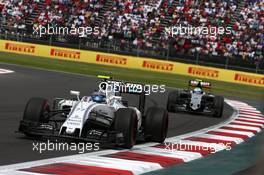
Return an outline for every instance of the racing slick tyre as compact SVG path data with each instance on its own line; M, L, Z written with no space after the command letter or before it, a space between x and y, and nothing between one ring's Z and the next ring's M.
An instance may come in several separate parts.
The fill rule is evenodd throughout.
M48 121L48 115L50 110L48 102L48 100L41 98L34 97L29 100L25 108L23 117L23 121L27 122L42 123L47 123ZM30 136L34 136L34 134L27 133L25 130L25 135ZM25 128L24 129L20 126L19 130L22 130L22 132Z
M170 92L168 97L167 104L167 108L168 112L177 112L177 108L176 110L175 105L177 105L180 97L180 92L179 90L175 90L175 91Z
M167 136L168 128L168 113L165 109L158 107L150 107L147 111L144 125L145 131L146 140L149 141L163 143Z
M48 121L48 120L47 116L50 110L48 102L48 100L41 98L34 97L29 100L26 106L23 117L23 120L36 122L43 123L47 123Z
M115 129L117 132L121 132L123 135L124 143L123 147L130 149L131 148L135 145L136 141L137 129L137 117L136 113L133 109L125 108L121 108L117 110L115 114L115 121L114 125Z
M217 118L221 118L223 113L224 103L224 98L221 96L215 96L214 101L214 112L213 116Z

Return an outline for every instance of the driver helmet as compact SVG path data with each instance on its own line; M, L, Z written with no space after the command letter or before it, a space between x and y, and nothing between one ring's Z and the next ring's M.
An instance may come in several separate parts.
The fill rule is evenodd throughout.
M93 102L100 103L105 103L106 101L106 95L104 93L100 92L94 92L91 94L91 98Z
M196 87L193 91L194 94L202 94L203 93L202 89L197 87L197 89Z

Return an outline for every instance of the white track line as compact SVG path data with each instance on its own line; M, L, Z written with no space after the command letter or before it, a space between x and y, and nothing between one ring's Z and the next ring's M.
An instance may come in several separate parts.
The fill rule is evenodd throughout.
M0 67L0 74L3 74L14 73L14 71L6 69L1 69Z
M220 140L234 142L237 144L238 144L244 141L243 139L234 137L224 136L217 135L211 134L201 134L197 136L194 137L198 138L202 138L211 139Z
M228 133L235 134L244 135L249 137L253 137L255 134L253 132L239 131L224 129L217 129L213 131L224 133Z
M239 118L244 117L244 118L248 118L257 119L264 120L263 116L253 116L246 114L239 114Z
M246 120L250 122L250 121L255 122L264 122L264 119L256 119L245 117L239 117L239 119L241 119Z
M145 148L138 150L133 150L133 152L145 154L154 155L158 155L168 157L172 157L181 159L185 162L188 162L202 157L203 156L199 153L185 151L181 151L175 150L174 151L163 149L151 147L147 147L149 148Z
M232 124L227 124L229 125L225 125L228 127L242 129L254 130L255 131L259 132L262 130L258 127L255 127L247 126Z
M112 158L96 156L91 156L93 157L88 157L81 159L77 161L70 161L69 163L81 164L84 165L102 167L107 168L111 168L125 170L131 171L135 174L140 174L145 173L151 171L162 169L162 167L160 164L156 163L146 162L131 160L122 159L116 158Z
M253 125L263 127L263 124L250 122L239 121L235 120L234 122L233 120L233 123L237 123L241 124L250 125L248 126Z

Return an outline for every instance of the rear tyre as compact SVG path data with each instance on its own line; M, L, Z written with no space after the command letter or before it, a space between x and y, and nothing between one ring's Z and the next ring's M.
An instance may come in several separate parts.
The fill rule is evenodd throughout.
M48 117L50 109L48 102L48 100L46 99L35 97L29 100L25 108L23 117L23 121L29 122L42 123L48 123L49 120ZM29 133L25 132L25 135L30 136L34 136L34 134ZM21 130L21 128L18 129Z
M146 140L149 141L163 143L167 136L168 128L168 113L165 109L157 107L150 107L147 111L145 121L145 125L144 125Z
M214 112L213 116L217 118L221 118L223 113L224 105L224 98L221 96L215 96L214 101Z
M170 92L168 97L167 104L167 108L168 112L177 112L177 110L175 106L177 105L180 97L180 92L179 90L175 90L175 91Z
M121 108L117 110L115 114L115 121L114 123L115 129L117 132L121 132L123 135L124 140L124 144L123 147L126 148L130 149L131 148L135 145L136 141L137 129L137 117L136 113L133 109L125 108Z

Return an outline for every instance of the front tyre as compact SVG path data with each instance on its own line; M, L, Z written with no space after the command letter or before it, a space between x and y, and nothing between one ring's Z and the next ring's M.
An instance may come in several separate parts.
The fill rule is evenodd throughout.
M145 127L145 132L146 140L150 141L155 142L163 143L167 136L168 128L168 113L165 109L158 107L150 107L147 111L146 115L144 129Z
M42 123L48 123L49 119L48 118L50 110L49 103L48 105L48 100L46 99L35 97L29 100L25 108L23 117L23 121L26 122L37 123L35 124ZM27 132L27 129L29 129L24 127L26 126L21 126L20 124L19 131L25 132L25 135L30 136L34 136L34 134L31 134Z
M124 143L123 147L130 149L131 148L135 145L136 141L137 129L137 117L136 113L133 109L127 108L121 108L116 111L115 116L114 126L116 131L119 132L121 132L123 135Z
M43 98L34 97L29 100L24 111L23 120L36 122L43 123L47 123L48 121L48 116L50 109L48 102L48 100Z
M224 98L221 96L215 96L214 101L214 111L213 116L217 118L221 118L223 113L224 105Z

